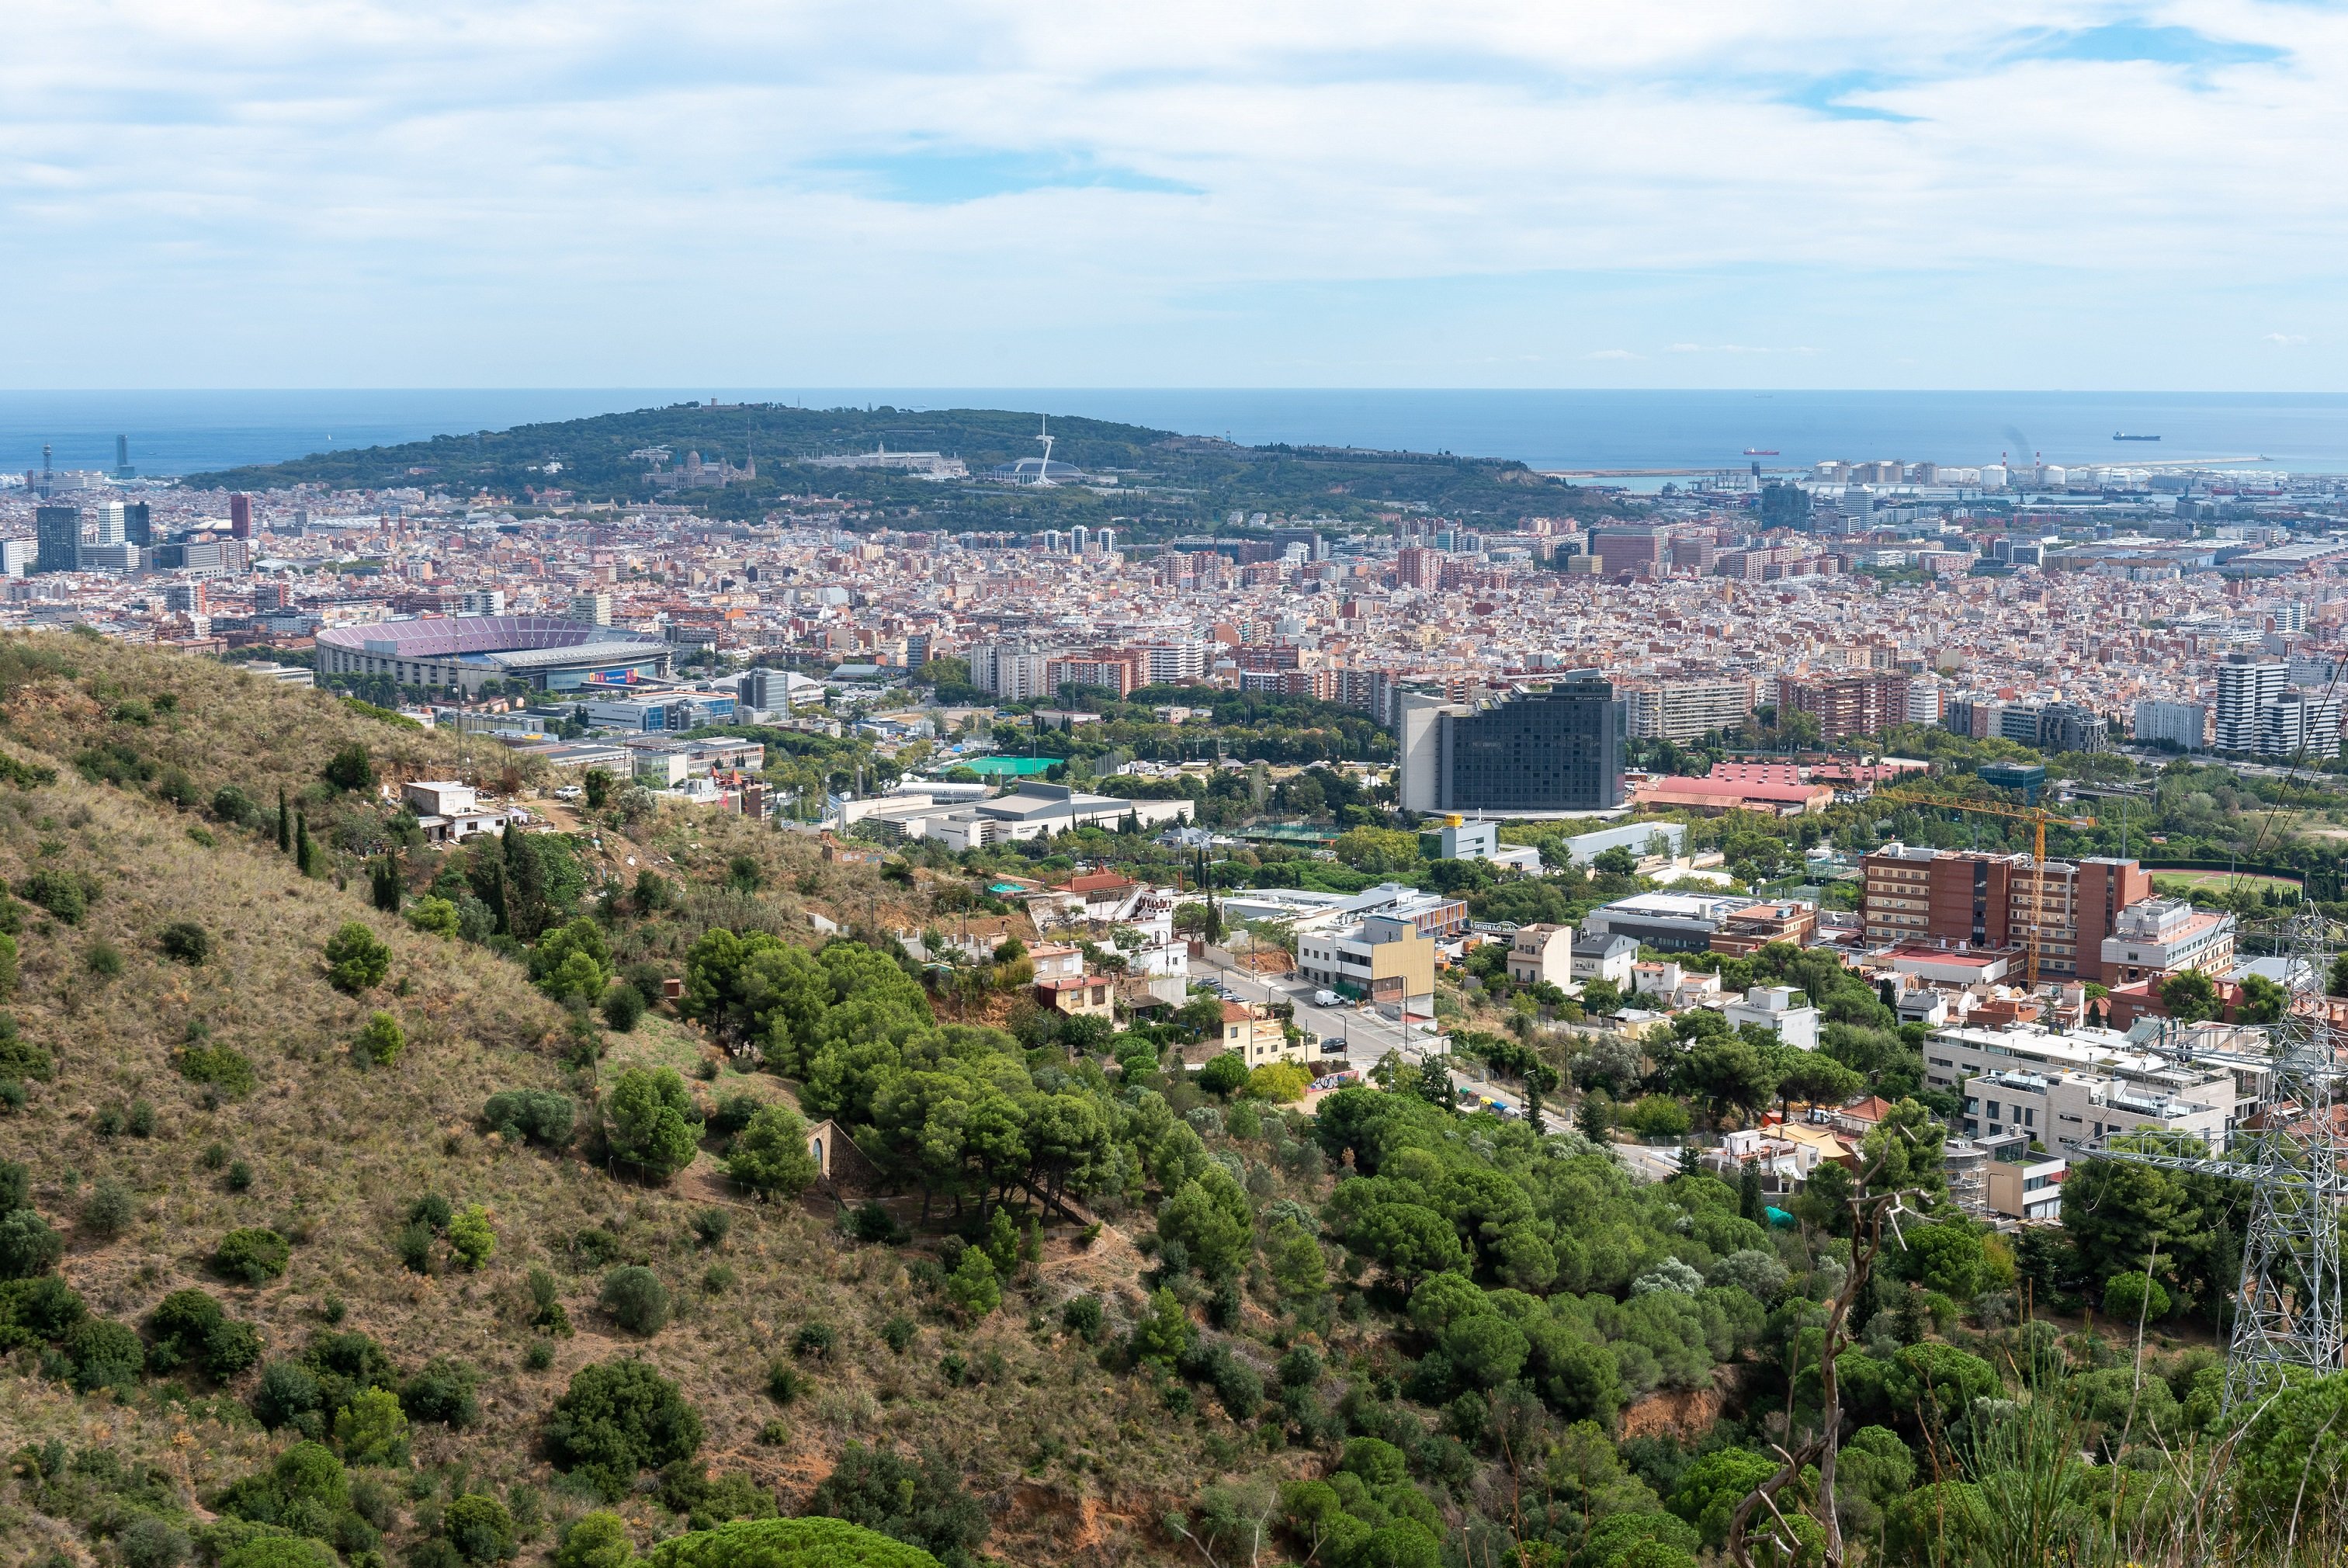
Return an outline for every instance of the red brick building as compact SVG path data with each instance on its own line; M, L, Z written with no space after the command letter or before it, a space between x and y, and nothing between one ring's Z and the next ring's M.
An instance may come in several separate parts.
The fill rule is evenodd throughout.
M1780 676L1776 686L1780 724L1787 713L1806 713L1818 720L1821 739L1829 742L1851 737L1879 735L1905 720L1909 679L1905 674L1866 674L1802 680Z
M2047 861L2034 877L2029 855L1931 850L1890 844L1865 857L1861 914L1869 946L1896 943L1997 948L2026 944L2033 920L2031 903L2037 896L2040 977L2110 984L2102 961L2102 941L2115 931L2119 912L2151 896L2150 878L2137 861L2104 857Z

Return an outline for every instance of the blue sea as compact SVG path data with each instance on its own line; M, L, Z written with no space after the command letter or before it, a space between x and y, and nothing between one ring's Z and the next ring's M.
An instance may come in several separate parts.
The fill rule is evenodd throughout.
M117 435L129 438L132 467L154 477L711 397L829 407L887 404L904 408L1004 407L1111 419L1251 443L1345 445L1516 459L1542 469L1606 471L1805 468L1822 459L1928 460L1967 465L2037 454L2054 463L2224 460L2309 472L2348 472L2348 395L2040 392L1931 392L701 387L681 389L0 391L0 471L38 468L46 443L57 468L111 469ZM2158 442L2114 442L2115 432L2160 436Z

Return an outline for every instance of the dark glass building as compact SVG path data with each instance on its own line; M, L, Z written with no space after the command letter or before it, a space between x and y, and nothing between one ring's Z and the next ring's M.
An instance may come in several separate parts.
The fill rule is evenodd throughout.
M1440 717L1437 809L1447 811L1588 810L1615 808L1623 803L1622 769L1625 705L1603 678L1573 678L1472 713L1446 713Z
M36 573L77 571L82 526L82 512L77 505L42 505L36 509L36 558L30 570Z

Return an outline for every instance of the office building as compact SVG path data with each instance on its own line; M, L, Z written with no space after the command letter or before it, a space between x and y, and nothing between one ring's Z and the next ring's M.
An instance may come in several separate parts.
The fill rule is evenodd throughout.
M1998 710L1996 733L2002 738L2048 753L2100 751L2106 747L2107 730L2102 718L2091 710L2075 704L2059 703L2041 707L2012 706Z
M2135 738L2141 743L2174 745L2189 751L2202 748L2207 743L2209 708L2205 704L2140 701L2135 708Z
M119 544L126 541L125 504L118 500L97 502L88 512L85 524L87 542L101 545Z
M1600 561L1601 573L1610 578L1625 573L1661 577L1666 571L1666 538L1660 531L1644 527L1619 527L1592 530L1591 553Z
M33 541L22 538L0 539L0 574L9 578L23 578L33 567L35 544Z
M502 590L476 590L465 592L460 598L458 614L467 616L502 616L506 612L506 595Z
M144 501L121 502L125 542L145 548L153 545L151 504Z
M2217 695L2213 745L2219 751L2251 752L2258 747L2259 710L2281 695L2288 686L2288 665L2249 654L2232 654L2215 666Z
M1404 786L1406 809L1416 810L1514 812L1608 810L1622 805L1623 706L1609 682L1593 676L1578 676L1486 707L1405 703Z
M2103 973L2112 977L2106 984L2121 985L2148 981L2156 986L2174 975L2192 970L2221 980L2233 969L2236 947L2236 919L2230 913L2196 910L2188 900L2155 898L2143 901L2120 911L2112 934L2102 942Z
M129 465L127 435L117 435L117 461L111 477L118 480L127 480L136 477L136 470ZM141 540L135 542L144 544L147 541Z
M1713 732L1735 727L1750 717L1756 704L1755 686L1749 679L1723 681L1663 683L1623 689L1626 731L1632 738L1688 741Z
M576 623L599 626L610 626L613 597L606 592L593 592L575 595L569 604L569 618Z
M233 492L229 496L230 514L230 533L232 538L242 540L251 539L252 532L252 497L242 492Z
M38 506L36 511L36 552L32 572L39 573L76 571L78 567L83 520L79 507L57 504Z
M1821 740L1830 742L1849 738L1879 735L1906 719L1909 677L1902 674L1872 674L1806 679L1783 676L1777 681L1777 707L1780 725L1790 713L1807 714L1818 721Z
M2122 913L2151 897L2150 879L2136 861L2090 856L2075 861L2050 860L2036 867L2029 855L1938 850L1891 843L1864 857L1861 914L1865 940L1871 945L2001 949L2026 946L2035 922L2041 978L2112 983L2104 939L2117 930Z

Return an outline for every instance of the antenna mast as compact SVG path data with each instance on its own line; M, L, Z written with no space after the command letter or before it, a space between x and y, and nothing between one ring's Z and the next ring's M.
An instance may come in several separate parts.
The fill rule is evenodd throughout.
M2199 1172L2244 1182L2253 1190L2227 1366L2223 1404L2230 1412L2254 1403L2287 1367L2302 1367L2320 1375L2341 1370L2348 1346L2340 1237L2340 1203L2348 1194L2348 1135L2341 1128L2339 1083L2348 1033L2334 1022L2325 987L2333 958L2330 926L2312 899L2303 899L2286 928L2290 1007L2271 1037L2272 1085L2256 1128L2207 1136L2197 1152L2194 1134L2122 1134L2096 1140L2085 1154L2174 1171Z

